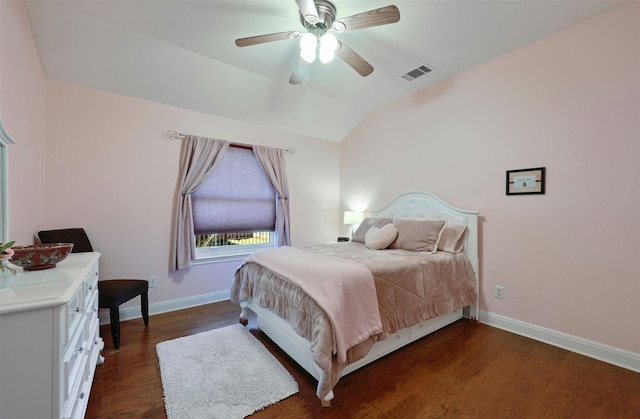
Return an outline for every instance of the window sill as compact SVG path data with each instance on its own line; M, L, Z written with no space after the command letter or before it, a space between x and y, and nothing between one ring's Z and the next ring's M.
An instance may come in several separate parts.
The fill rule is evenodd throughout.
M241 261L243 260L255 252L259 250L272 248L276 247L270 243L271 244L238 246L227 246L219 248L197 248L196 260L192 261L192 265L205 264L232 261Z
M192 266L209 264L214 263L218 263L232 261L242 261L252 253L244 253L242 254L224 255L216 256L212 256L202 257L192 261Z

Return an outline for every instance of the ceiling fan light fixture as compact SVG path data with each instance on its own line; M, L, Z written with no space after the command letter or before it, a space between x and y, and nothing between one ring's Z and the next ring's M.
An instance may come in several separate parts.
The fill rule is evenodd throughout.
M298 6L300 23L308 33L304 34L297 31L280 32L235 39L236 46L241 47L300 37L300 55L289 81L293 85L301 82L305 73L318 55L322 63L329 63L337 56L362 77L366 77L374 71L373 66L348 46L326 32L332 31L338 33L380 26L398 22L401 18L398 8L394 5L379 8L359 13L336 20L337 10L331 0L295 0Z
M335 52L338 47L338 42L336 38L332 33L326 33L320 37L319 57L322 63L327 63L332 61L335 57Z
M317 40L316 36L310 33L306 33L300 36L300 46L301 50L300 53L300 57L309 63L313 63L315 61L317 45L318 40Z

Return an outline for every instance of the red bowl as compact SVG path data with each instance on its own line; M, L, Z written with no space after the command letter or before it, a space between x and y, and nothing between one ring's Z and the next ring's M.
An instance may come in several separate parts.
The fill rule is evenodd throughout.
M37 270L53 268L58 263L66 258L70 254L73 247L73 243L55 243L51 244L45 244L21 246L13 246L14 253L10 262L15 265L21 267L25 270Z

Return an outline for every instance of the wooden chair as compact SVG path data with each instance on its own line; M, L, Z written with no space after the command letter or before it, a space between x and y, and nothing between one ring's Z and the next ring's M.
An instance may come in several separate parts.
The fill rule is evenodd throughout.
M124 303L139 295L141 298L141 311L145 326L148 326L148 281L140 279L111 279L98 281L98 295L100 308L108 308L110 311L110 325L112 338L115 349L118 349L120 345L120 319L119 306ZM92 252L93 248L85 231L83 228L67 228L69 229L48 230L38 231L38 237L42 243L74 243L72 253L88 252Z

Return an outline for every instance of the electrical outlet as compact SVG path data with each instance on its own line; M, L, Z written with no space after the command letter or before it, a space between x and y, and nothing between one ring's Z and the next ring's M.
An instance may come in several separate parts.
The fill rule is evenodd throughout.
M150 287L152 288L157 286L157 277L155 276L151 276L148 278L149 286Z
M500 298L504 298L504 287L499 285L496 285L495 292L495 297Z

